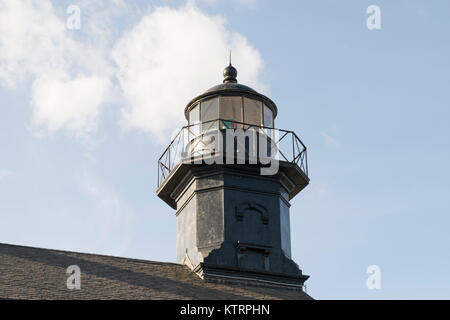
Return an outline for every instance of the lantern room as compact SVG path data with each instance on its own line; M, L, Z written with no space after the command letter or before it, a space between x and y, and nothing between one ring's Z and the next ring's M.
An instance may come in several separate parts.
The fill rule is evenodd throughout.
M215 129L227 129L242 128L247 129L249 126L274 128L274 120L277 114L277 108L274 102L267 97L259 93L247 86L237 83L237 70L230 64L224 71L224 77L223 84L218 85L208 90L203 94L195 98L189 102L185 109L185 115L189 125L194 133L198 134Z

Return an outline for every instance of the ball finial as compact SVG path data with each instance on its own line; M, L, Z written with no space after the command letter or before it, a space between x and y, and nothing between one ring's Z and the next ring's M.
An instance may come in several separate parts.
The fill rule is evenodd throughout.
M237 78L236 80L237 75L237 71L236 68L233 67L231 63L231 49L230 52L229 65L224 69L223 74L224 78L223 83L237 83Z

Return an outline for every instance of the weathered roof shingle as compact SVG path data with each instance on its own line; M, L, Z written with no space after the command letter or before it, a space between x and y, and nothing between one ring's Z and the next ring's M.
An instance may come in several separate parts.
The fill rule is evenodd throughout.
M28 247L4 244L0 244L0 299L174 299L221 299L225 300L238 299L312 299L306 294L300 290L212 283L204 281L184 265L98 255ZM81 290L69 290L66 285L69 275L65 272L70 265L78 265L81 271Z

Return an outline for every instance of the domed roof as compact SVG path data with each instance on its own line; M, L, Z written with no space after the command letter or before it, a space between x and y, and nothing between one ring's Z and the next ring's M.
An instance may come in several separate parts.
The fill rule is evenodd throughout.
M215 86L207 90L205 93L207 93L225 90L231 90L246 91L250 92L257 93L255 90L250 87L247 86L239 83L234 83L231 82L227 83L223 83Z

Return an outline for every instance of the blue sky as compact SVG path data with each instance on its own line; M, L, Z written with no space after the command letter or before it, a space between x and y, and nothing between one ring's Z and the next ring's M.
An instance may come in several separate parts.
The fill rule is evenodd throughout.
M275 126L295 131L308 148L310 185L292 201L291 214L292 255L309 276L308 291L315 298L341 299L450 298L450 235L449 164L450 51L448 14L450 5L449 1L265 1L261 0L155 1L98 1L95 5L85 1L40 2L0 0L0 242L165 261L175 261L176 222L173 210L156 197L157 160L177 128L183 125L183 108L191 98L221 81L221 72L227 61L228 49L233 48L233 63L239 71L238 80L271 97L280 108ZM373 3L381 8L381 30L368 30L366 8ZM381 290L368 290L366 267L376 264L381 268ZM66 27L68 5L81 7L81 29L72 31Z

